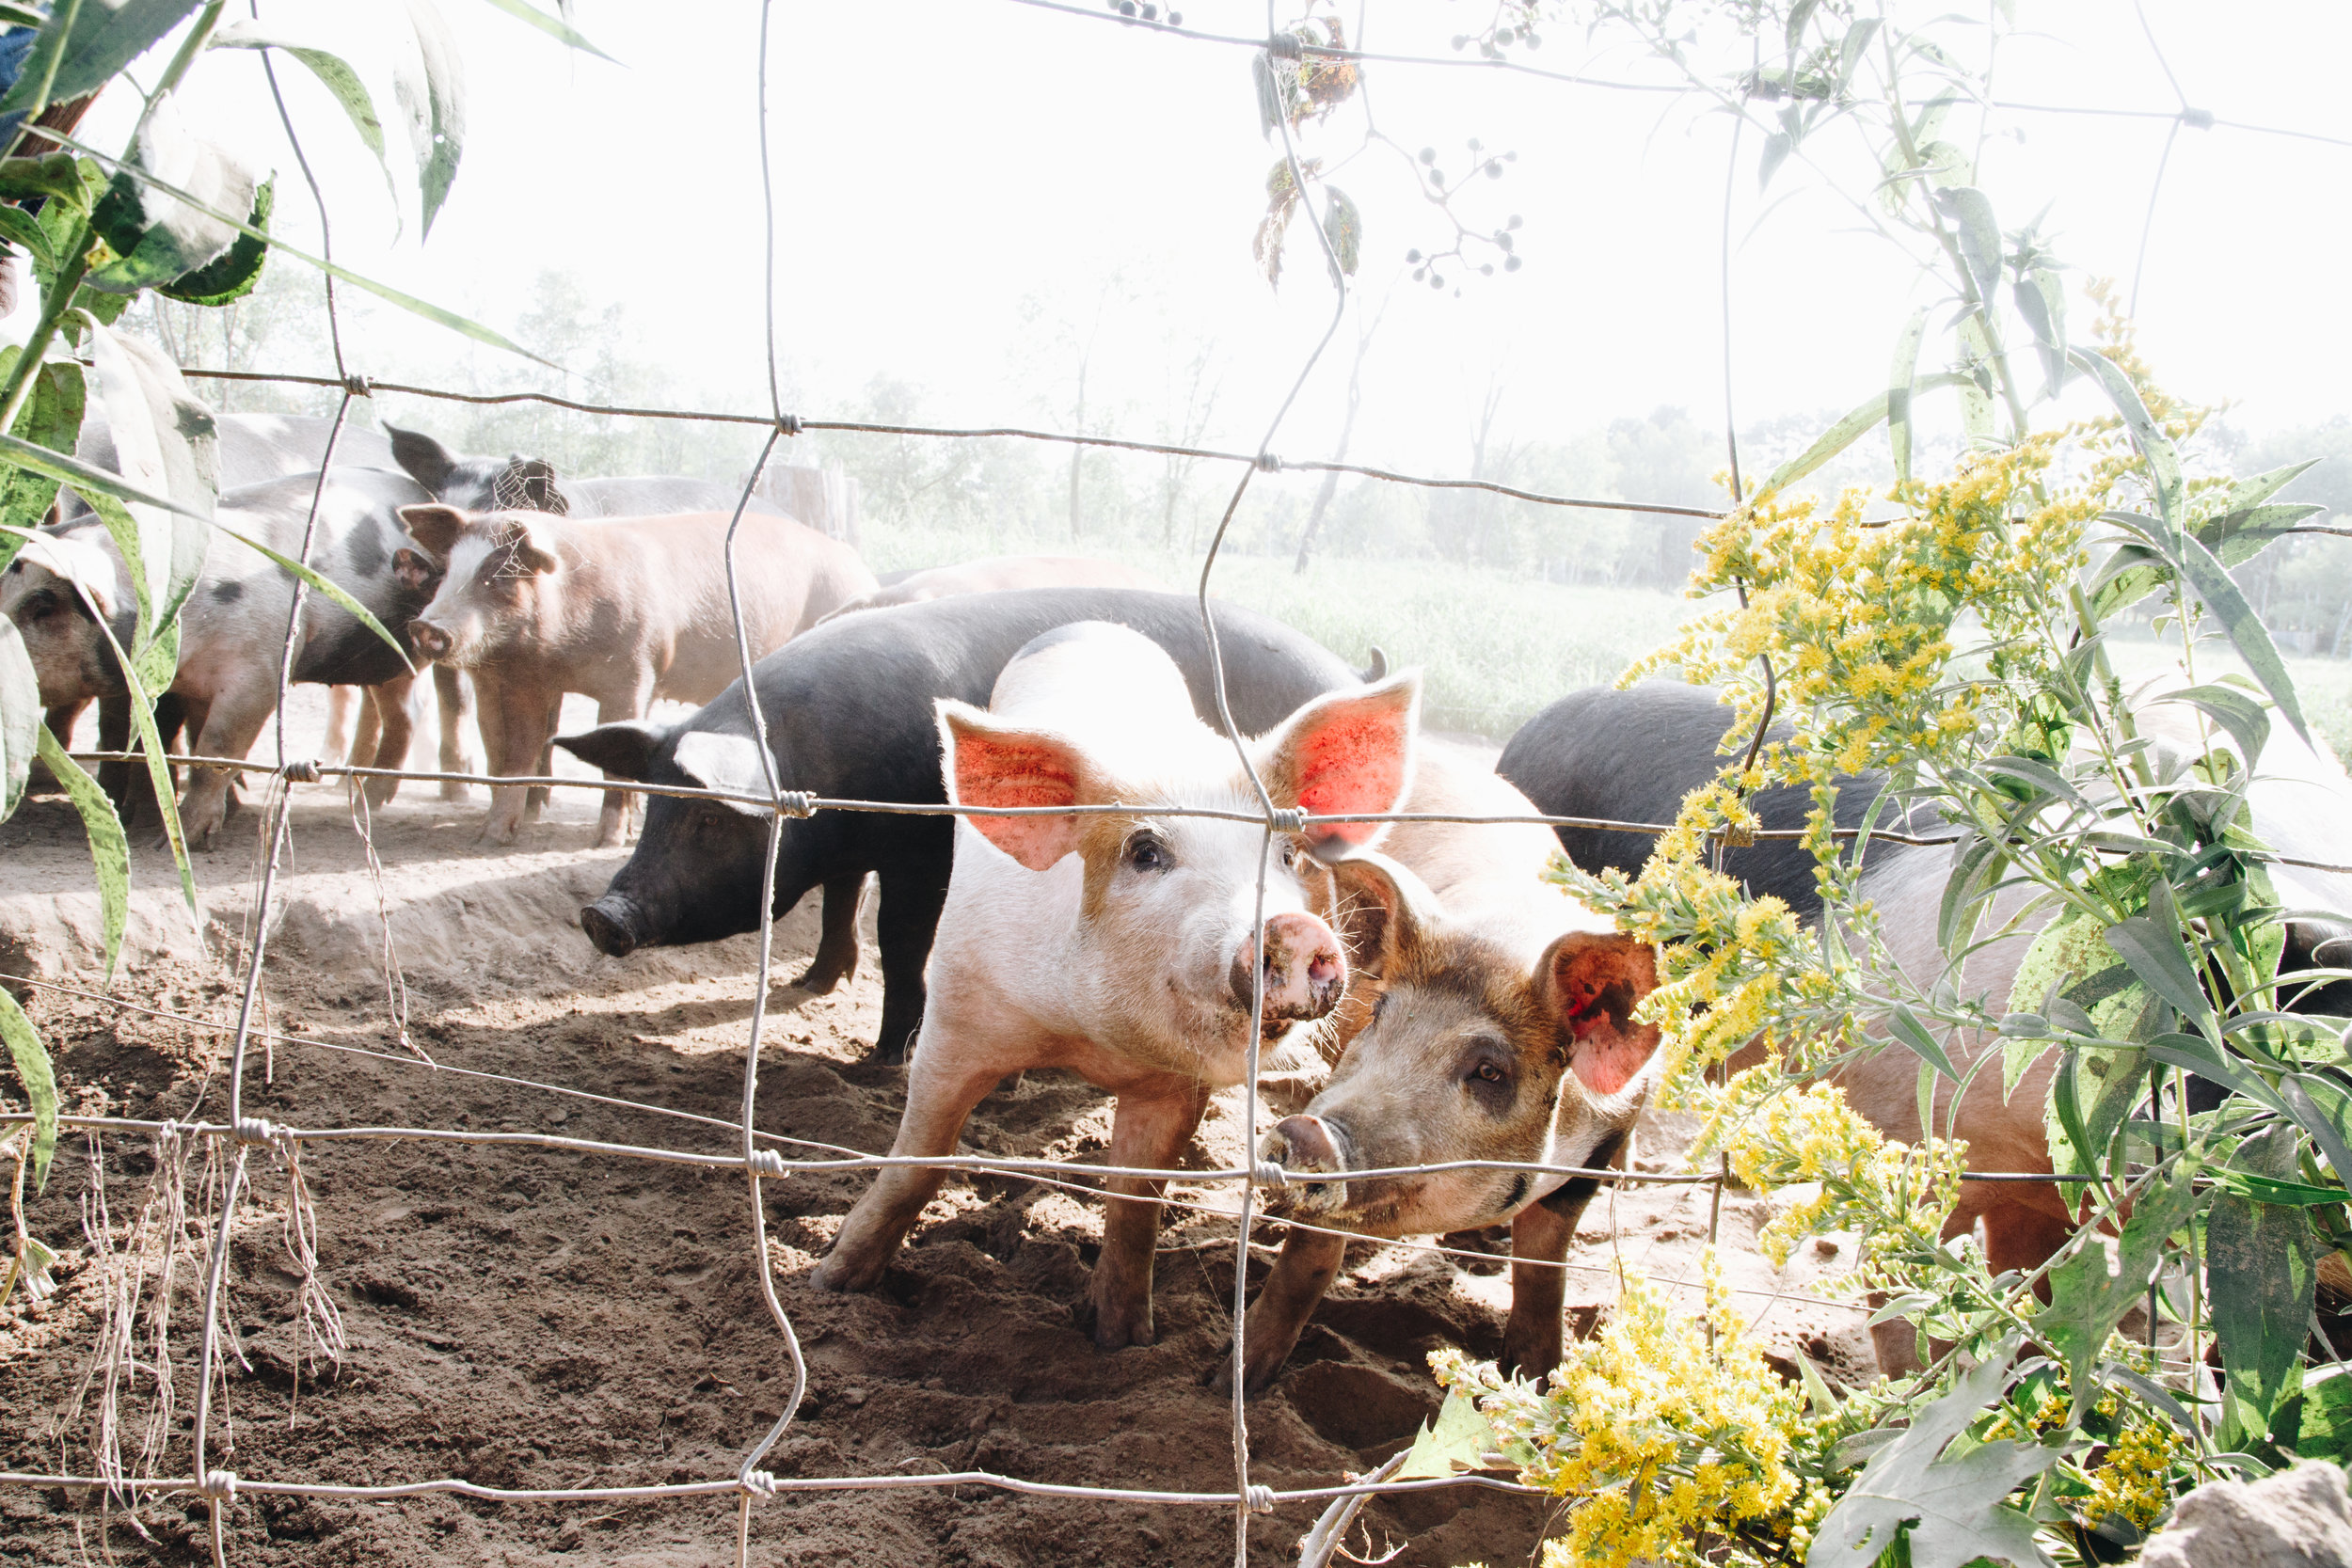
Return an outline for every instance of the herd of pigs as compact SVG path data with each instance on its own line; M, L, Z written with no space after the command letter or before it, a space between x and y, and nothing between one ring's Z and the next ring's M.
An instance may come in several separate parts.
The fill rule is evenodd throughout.
M1344 1232L1387 1238L1509 1225L1515 1261L1504 1359L1532 1372L1559 1358L1565 1251L1598 1180L1512 1167L1611 1167L1655 1081L1659 1032L1635 1013L1657 981L1653 954L1542 880L1552 857L1636 871L1649 848L1642 835L1485 821L1330 822L1268 834L1263 812L1662 821L1714 768L1729 713L1710 692L1669 685L1568 693L1514 736L1498 760L1419 732L1417 673L1358 670L1282 624L1220 604L1212 644L1197 603L1102 562L1007 557L877 580L848 546L765 509L740 518L732 583L723 561L737 494L687 478L568 479L537 459L459 457L421 433L344 431L323 486L324 420L223 416L221 519L292 556L321 497L308 556L435 671L445 771L462 771L469 711L493 777L542 776L555 745L616 779L767 799L779 787L831 799L1033 811L958 816L828 810L781 822L770 908L760 906L771 810L707 796L607 795L597 842L635 848L579 924L604 954L731 937L822 889L822 937L799 986L827 991L854 972L866 878L876 876L883 1004L875 1056L909 1064L897 1156L948 1155L980 1099L1025 1068L1070 1068L1118 1098L1108 1164L1149 1171L1179 1163L1214 1091L1244 1081L1253 1046L1290 1034L1333 1066L1312 1101L1265 1132L1258 1153L1286 1173L1266 1201L1295 1227L1249 1314L1239 1377L1252 1390L1275 1379L1343 1259ZM127 736L125 685L101 622L127 644L136 598L107 530L86 513L57 518L8 568L0 602L24 639L59 735L93 702L107 747ZM194 755L244 757L275 707L293 578L220 534L183 611L179 670L157 716ZM294 651L293 679L364 691L356 760L399 768L410 746L411 672L345 610L310 594ZM2352 791L2333 758L2280 735L2252 795L2257 829L2286 856L2342 864ZM1158 1182L1110 1177L1090 1316L1102 1350L1150 1342ZM2010 1096L1992 1072L1935 1106L1983 1170L2046 1171L2046 1058ZM934 1167L882 1168L813 1276L831 1290L873 1287L944 1176ZM1874 843L1865 877L1897 959L1924 981L1940 972L1935 919L1950 850ZM1996 1271L2043 1261L2074 1223L2055 1186L1967 1185L1952 1230L1978 1229ZM2352 879L2281 864L2275 877L2294 917L2286 967L2319 966L2352 952ZM1889 1051L1843 1075L1851 1101L1893 1137L1921 1135L1915 1060ZM1818 921L1811 863L1790 843L1733 850L1729 870ZM229 773L191 767L179 810L192 842L212 838L232 802ZM1967 991L2005 999L2030 932L1979 949L1961 978ZM502 845L526 832L538 797L522 784L494 787L483 836ZM561 698L595 697L598 727L555 736ZM1768 827L1800 822L1806 801L1786 790L1758 799ZM1900 1369L1916 1349L1901 1323L1880 1329L1881 1362ZM656 698L700 705L675 724L645 718ZM85 432L84 457L109 462L103 425ZM2352 1012L2332 986L2298 1006ZM1855 780L1840 808L1857 816L1874 790ZM133 807L127 769L109 784Z

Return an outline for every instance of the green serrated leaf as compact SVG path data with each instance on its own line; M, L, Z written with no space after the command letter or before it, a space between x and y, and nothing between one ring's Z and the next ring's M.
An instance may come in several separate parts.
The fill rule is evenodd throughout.
M2182 564L2185 578L2208 610L2220 622L2233 645L2299 737L2309 741L2310 736L2291 677L2260 616L2248 602L2226 569L2201 540L2192 535L2185 538Z
M200 269L157 288L156 293L178 301L209 308L224 306L251 293L261 279L269 248L268 241L255 236L267 233L274 210L274 180L260 184L246 222L253 232L239 233L227 251Z
M2067 1365L2074 1396L2074 1418L2078 1423L2100 1390L2090 1374L2117 1324L2143 1296L2172 1234L2187 1222L2200 1203L2192 1171L2182 1165L2166 1180L2142 1189L2119 1237L2093 1232L2085 1238L2078 1251L2051 1271L2052 1300L2033 1318L2034 1335Z
M45 103L66 102L98 90L197 8L199 0L79 0L79 5L57 5L18 82L0 102L0 113L19 111L36 112ZM47 58L54 54L57 66L42 90Z
M2138 916L2107 927L2106 941L2150 990L2186 1017L2208 1021L2213 1018L2213 1009L2202 990L2175 925L2148 916Z
M1924 308L1915 311L1898 338L1891 367L1887 405L1888 434L1891 453L1898 480L1910 480L1913 439L1912 404L1915 390L1917 359L1929 314Z
M573 48L617 64L621 63L591 43L585 37L558 18L548 14L528 4L526 0L485 0L488 4L533 26Z
M376 160L389 186L391 179L386 155L386 136L373 99L358 74L342 57L327 50L268 33L254 22L238 22L222 28L211 41L211 48L276 49L305 65L342 106L362 142Z
M431 0L409 0L408 8L418 52L395 76L395 96L405 113L418 166L423 236L427 237L445 201L461 160L465 136L466 91L463 61L445 22ZM421 69L405 69L411 62Z
M2002 239L1991 202L1982 191L1971 186L1954 186L1935 193L1935 205L1952 224L1955 244L1974 287L1975 298L1989 309L1993 303L2002 268Z
M126 927L130 883L130 862L127 837L114 804L94 778L72 758L44 723L39 728L39 754L66 790L83 819L100 896L106 975L110 984Z
M32 258L36 266L54 271L57 263L53 245L35 215L15 205L0 205L0 238L23 246Z
M1982 1557L2026 1568L2051 1568L2051 1560L2037 1544L2033 1520L2004 1503L2009 1494L2061 1459L2063 1450L2000 1438L1947 1460L1945 1451L2003 1391L2010 1355L2006 1348L1960 1376L1950 1391L1917 1413L1909 1428L1882 1447L1816 1530L1806 1568L1873 1568L1890 1549L1907 1545L1910 1568L1964 1568Z
M1496 1449L1499 1436L1470 1397L1458 1388L1450 1390L1434 1421L1423 1425L1395 1480L1450 1478L1462 1472L1491 1468L1483 1456Z
M166 99L148 115L127 161L119 163L104 195L91 210L90 225L117 254L114 259L93 268L85 280L95 289L125 294L186 277L227 252L236 241L242 218L254 207L256 178L221 147L186 130L172 101Z
M2211 1308L2224 1370L2223 1417L2215 1440L2219 1448L2233 1449L2274 1440L2292 1447L2296 1433L2274 1430L2274 1419L2301 1386L2297 1369L2309 1332L2316 1282L2315 1247L2303 1208L2257 1201L2225 1188L2214 1200L2206 1223L2204 1250ZM2267 1164L2280 1176L2293 1168L2295 1138L2291 1129L2280 1128L2241 1147L2240 1159Z
M2175 549L2178 544L2184 479L2178 450L2153 420L2128 375L2104 356L2076 349L2068 351L2068 360L2095 379L2118 410L2153 478L2160 516L2173 536Z
M58 1100L53 1064L34 1026L8 989L0 986L0 1040L6 1041L17 1076L25 1092L35 1122L33 1164L37 1186L43 1184L56 1142Z

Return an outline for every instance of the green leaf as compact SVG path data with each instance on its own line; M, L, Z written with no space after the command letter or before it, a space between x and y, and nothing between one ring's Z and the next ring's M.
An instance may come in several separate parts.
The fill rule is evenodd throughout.
M2273 1419L2300 1385L2297 1369L2310 1329L2316 1278L2314 1249L2309 1221L2302 1208L2258 1202L2226 1189L2215 1197L2206 1224L2205 1255L2211 1311L2219 1344L2224 1378L2223 1418L2215 1442L2228 1449L2272 1438L2291 1448L2296 1434L2274 1430ZM2281 1128L2241 1146L2240 1155L2269 1165L2278 1176L2292 1169L2296 1141L2291 1130Z
M87 280L91 286L111 293L131 293L192 274L230 249L242 226L235 220L251 212L257 192L255 177L222 148L187 131L168 98L150 114L126 162L119 164L106 192L91 211L91 226L118 256L89 271Z
M32 388L16 424L16 436L56 451L72 451L77 441L85 406L85 380L81 366L70 360L55 359L43 364L36 373ZM55 502L59 486L56 479L10 467L0 466L0 523L29 529L42 523ZM0 349L0 378L12 371L21 352L12 345ZM0 564L14 553L14 536L0 536Z
M1994 413L1992 373L1992 341L1982 318L1973 313L1960 322L1957 334L1963 347L1965 372L1959 390L1963 440L1973 449L1994 445Z
M39 754L66 790L83 819L100 896L107 979L110 984L126 927L130 882L130 864L127 836L111 800L92 776L72 758L44 723L39 728Z
M37 1185L43 1184L56 1142L58 1100L52 1060L29 1020L8 989L0 986L0 1039L5 1039L18 1077L24 1089L35 1122L33 1163Z
M1324 188L1327 197L1324 228L1341 274L1353 277L1358 269L1362 231L1360 213L1352 199L1337 187L1326 184Z
M2292 680L2264 624L2229 574L2201 540L2190 535L2184 542L2183 572L2203 604L2219 621L2240 657L2300 737L2310 739Z
M0 237L22 246L31 255L37 266L52 271L56 269L56 260L52 243L36 217L20 207L12 205L0 205Z
M2230 687L2205 684L2162 693L2153 700L2159 703L2178 703L2189 705L2214 720L2237 744L2239 757L2250 773L2262 752L2269 734L2269 720L2261 704L2243 691Z
M1773 176L1794 150L1795 140L1790 132L1774 132L1767 140L1759 160L1758 185L1759 192L1768 187Z
M374 157L390 191L395 189L388 162L384 129L372 98L359 75L343 58L329 51L265 32L257 22L239 22L221 29L211 41L212 48L274 49L290 55L307 67L344 110L364 146Z
M2254 557L2275 541L2296 533L2303 522L2328 510L2317 503L2275 503L2228 511L2198 526L2194 531L2226 566L2235 566Z
M229 249L202 268L157 288L157 293L175 300L209 308L224 306L247 295L257 287L265 264L269 244L247 231L238 234ZM274 180L260 184L246 223L252 230L265 235L274 211Z
M44 52L56 51L57 66L46 92L46 102L67 102L101 88L199 7L199 0L81 0L77 11L66 5L58 6L16 86L0 102L0 113L35 110L42 103L40 76L46 69Z
M418 166L422 230L426 238L447 197L461 160L465 135L466 89L463 61L446 24L432 0L407 0L418 54L403 57L394 76L395 98L404 112Z
M1900 1541L1907 1544L1910 1568L1963 1568L1983 1557L2026 1568L2052 1568L2037 1543L2032 1519L2003 1502L2010 1493L2062 1458L2062 1449L2002 1439L1980 1445L1952 1459L1940 1456L2001 1393L2008 1379L2008 1348L1961 1375L1949 1392L1919 1411L1907 1430L1882 1447L1816 1530L1806 1568L1871 1568Z
M314 569L262 544L256 539L215 519L213 526L218 531L256 551L336 603L396 652L413 675L417 671L403 643L381 625L369 610L338 585Z
M2046 395L2055 397L2066 382L2066 346L2063 284L2055 270L2040 266L2012 286L2017 310L2034 335L2045 372Z
M2306 1370L2301 1386L2299 1418L2296 1423L2296 1450L2300 1457L2342 1464L2352 1455L2352 1369L2340 1365Z
M2153 478L2159 512L2166 528L2173 532L2175 549L2181 526L2180 514L2184 479L2177 449L2150 416L2135 386L2122 370L2103 356L2077 349L2068 351L2068 360L2095 379L2121 414Z
M1765 481L1758 495L1778 490L1814 472L1888 416L1891 392L1882 393L1855 408L1817 439L1813 445L1777 469ZM1918 380L1914 391L1929 390L1959 384L1963 378L1946 372Z
M1915 392L1918 355L1929 314L1925 308L1915 309L1899 336L1893 357L1887 399L1888 438L1898 480L1910 480L1913 441L1912 403Z
M1888 1011L1888 1033L1942 1075L1956 1082L1963 1076L1942 1044L1937 1041L1909 1006L1897 1002Z
M2033 1315L2033 1332L2068 1368L2074 1395L2074 1418L2078 1423L2099 1391L2090 1374L2118 1323L2143 1296L2173 1232L2187 1222L2199 1205L2191 1170L2177 1166L2169 1180L2144 1189L2119 1237L2093 1232L2083 1238L2079 1250L2051 1271L2052 1302Z
M580 33L556 17L550 16L521 0L487 0L488 4L535 27L573 48L617 64L621 63L595 46Z
M191 507L126 483L117 474L13 436L0 434L0 462L67 483L85 495L104 495L125 502L152 506L209 522L208 516Z
M26 790L31 759L37 750L42 712L38 675L13 620L0 616L0 821L13 815Z
M2214 1014L2182 942L2176 926L2140 915L2113 925L2106 929L2106 941L2148 988L2185 1016L2210 1022Z
M216 428L212 412L183 394L174 369L147 353L135 351L111 330L92 323L87 335L97 396L106 413L121 477L186 503L174 511L199 513L208 523L216 489ZM200 576L209 536L207 530L180 522L171 513L144 505L126 509L107 496L86 496L110 531L129 568L138 598L139 615L133 651L153 688L167 686L177 657L158 673L149 654Z
M261 238L275 249L294 257L332 277L372 293L405 310L489 345L559 370L560 366L522 348L492 329L367 277L261 232L243 221L213 210L209 215L228 223L238 231ZM143 174L144 182L183 200L191 199L186 193ZM45 133L80 151L95 152L74 138Z
M1484 1457L1498 1449L1500 1437L1469 1395L1457 1388L1450 1390L1434 1422L1424 1423L1395 1480L1450 1478L1459 1473L1495 1468Z
M1935 192L1934 204L1953 225L1955 244L1974 287L1975 299L1991 309L2002 267L2002 240L1991 202L1983 192L1972 186L1957 186Z

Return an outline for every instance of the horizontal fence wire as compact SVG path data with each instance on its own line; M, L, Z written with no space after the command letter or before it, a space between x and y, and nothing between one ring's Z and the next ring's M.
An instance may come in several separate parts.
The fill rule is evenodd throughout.
M356 378L368 394L392 392L473 404L533 403L597 416L730 424L782 430L788 435L827 432L961 439L1009 438L1241 464L1267 472L1291 471L1344 473L1426 489L1482 491L1549 507L1669 515L1718 521L1728 515L1724 510L1611 499L1573 498L1477 479L1448 479L1411 475L1375 467L1316 459L1283 459L1271 455L1010 426L942 427L619 405L591 403L536 390L492 393L467 393L418 385ZM353 384L343 378L304 373L185 369L183 376L210 380L298 385L342 389Z
M1000 817L1142 815L1264 824L1265 813L1235 809L1138 802L1010 807L830 798L793 790L771 796L749 792L569 775L509 775L382 768L306 761L281 764L205 755L167 754L167 764L283 776L296 783L316 783L331 777L470 784L495 787L559 788L710 800L800 817L832 810L903 816ZM1408 812L1323 814L1278 808L1277 832L1301 832L1312 827L1349 824L1531 825L1657 836L1676 831L1671 824L1566 816ZM1971 842L1974 835L1905 833L1892 831L1835 828L1819 836L1805 829L1713 830L1728 848L1761 843L1803 843L1818 837L1930 847ZM2261 863L2352 876L2352 864L2248 850L2249 859ZM75 761L142 761L147 753L117 751L70 752Z

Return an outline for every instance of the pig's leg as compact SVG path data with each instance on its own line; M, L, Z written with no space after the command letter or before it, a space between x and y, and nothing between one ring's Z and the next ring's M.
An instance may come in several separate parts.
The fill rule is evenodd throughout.
M458 670L446 665L436 665L433 672L437 708L440 742L439 771L453 773L469 771L463 738L463 723L474 711L473 694ZM446 800L463 800L469 798L470 786L463 783L444 782L440 787L440 798Z
M364 690L369 711L375 716L378 734L374 744L365 755L362 765L381 769L398 769L405 766L413 737L412 694L416 678L404 674ZM396 778L370 778L365 784L365 797L371 806L382 806L393 799L402 781Z
M138 762L106 761L98 764L97 780L115 806L125 826L135 820L143 800L151 803L151 787L140 792L149 776L144 766ZM99 749L103 751L136 751L127 696L105 697L100 701ZM51 727L62 742L70 743L70 732L56 729L54 721Z
M370 720L364 692L358 688L338 685L329 689L326 727L321 753L327 758L347 760L358 754L359 745L363 738L369 738ZM355 728L355 705L358 710Z
M1521 1212L1513 1221L1513 1303L1505 1326L1502 1370L1531 1378L1549 1373L1561 1363L1565 1270L1561 1267L1581 1215L1600 1185L1599 1179L1579 1177ZM1622 1154L1623 1139L1619 1133L1597 1148L1584 1164L1593 1166L1613 1166Z
M596 847L620 847L633 838L637 818L635 793L625 791L606 791L600 812ZM650 706L652 683L649 678L617 700L598 700L599 725L642 719ZM548 736L551 736L560 719L561 692L549 705ZM551 743L545 750L538 766L544 775L552 766ZM533 813L547 792L544 788L532 790Z
M321 759L330 762L342 762L353 767L372 767L383 731L383 722L372 689L331 687L330 700L353 689L358 692L357 722L348 746L339 745L331 729L324 744ZM362 781L347 778L346 784L353 791L362 788Z
M541 692L493 679L485 680L477 675L477 689L491 772L499 777L523 776L545 746L546 705ZM502 784L492 786L492 804L480 836L483 842L502 845L514 843L525 820L529 786Z
M853 877L832 879L822 885L822 926L819 943L809 966L792 984L816 995L828 993L854 974L859 957L857 923L862 910L866 881L863 870Z
M561 728L561 708L563 694L559 690L549 702L545 718L544 741L530 769L532 774L542 777L552 776L552 737ZM550 799L550 788L544 785L530 786L526 810L528 820L536 821ZM632 719L642 717L644 709L642 704L635 711L622 716ZM627 825L625 820L623 837L610 839L609 844L617 845L626 842ZM608 847L600 819L598 847ZM599 722L612 721L604 717L602 705L599 705ZM608 795L608 813L612 797Z
M927 994L925 970L946 897L948 867L944 863L887 868L881 873L878 942L884 995L880 1027L870 1061L892 1064L903 1060L907 1043L916 1035L926 1017Z
M204 755L242 759L248 752L276 706L276 669L255 669L244 683L215 693L203 713L193 752ZM179 808L185 838L192 848L207 847L226 818L233 774L225 768L195 768Z
M1164 1182L1136 1178L1107 1179L1104 1244L1093 1275L1094 1338L1099 1352L1154 1342L1151 1285ZM1208 1100L1208 1088L1195 1082L1178 1082L1171 1089L1124 1091L1119 1098L1107 1164L1126 1166L1169 1169L1197 1128Z
M1021 1064L1018 1058L964 1039L947 1041L928 1030L915 1053L909 1076L907 1104L891 1153L896 1156L933 1156L952 1153L969 1114L1007 1071ZM830 1291L864 1291L877 1282L923 1208L940 1188L946 1173L931 1167L896 1166L880 1170L872 1186L851 1210L830 1254L812 1271L811 1283Z
M1287 1236L1279 1259L1250 1307L1245 1323L1244 1387L1251 1395L1262 1391L1275 1380L1310 1318L1343 1264L1346 1238L1295 1228ZM1214 1385L1220 1393L1230 1393L1233 1369L1231 1356L1219 1370Z

